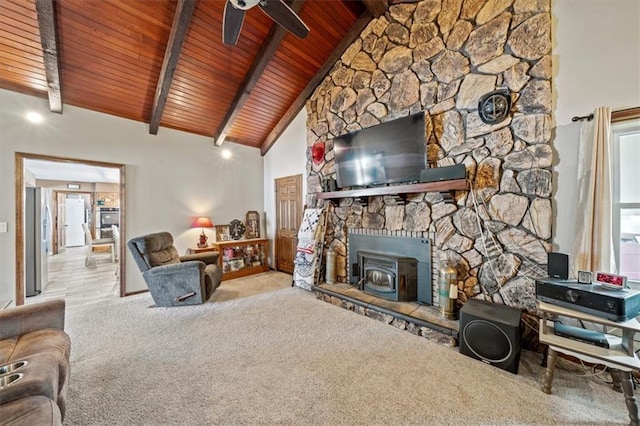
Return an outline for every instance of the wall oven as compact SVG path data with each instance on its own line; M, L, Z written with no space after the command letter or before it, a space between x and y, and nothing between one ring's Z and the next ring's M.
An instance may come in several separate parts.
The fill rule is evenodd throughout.
M97 238L112 238L112 226L114 225L119 226L119 207L99 207L98 213L98 217L99 235L97 235Z

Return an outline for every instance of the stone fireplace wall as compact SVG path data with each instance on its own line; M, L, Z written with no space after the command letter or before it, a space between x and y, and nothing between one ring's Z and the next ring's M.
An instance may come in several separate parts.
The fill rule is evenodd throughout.
M373 20L343 55L307 102L307 165L308 205L323 205L326 201L316 199L314 194L322 191L322 181L336 176L332 140L336 136L421 111L425 112L428 161L432 167L464 163L473 191L456 191L454 200L445 200L440 193L410 194L404 200L391 196L376 196L362 201L346 198L333 202L327 233L327 243L337 250L339 281L346 282L346 245L349 228L362 228L391 235L399 232L431 238L433 282L437 282L439 265L444 261L454 261L458 271L460 301L482 297L535 312L535 293L533 277L546 274L547 253L550 249L552 215L551 194L551 37L550 0L425 0L418 3L393 5L383 16ZM477 107L480 96L499 88L509 88L512 98L511 115L497 125L487 125L480 120ZM319 163L312 162L311 146L317 142L325 142L325 159Z

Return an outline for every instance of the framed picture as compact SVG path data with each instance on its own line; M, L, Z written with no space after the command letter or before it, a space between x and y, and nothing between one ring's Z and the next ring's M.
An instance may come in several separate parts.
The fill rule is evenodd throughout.
M229 225L215 225L216 233L216 241L220 242L221 241L229 241L230 239L229 229Z
M246 229L245 238L249 239L258 238L260 237L260 219L258 211L249 211L246 215Z
M228 262L230 267L230 271L237 271L245 267L243 259L237 259Z

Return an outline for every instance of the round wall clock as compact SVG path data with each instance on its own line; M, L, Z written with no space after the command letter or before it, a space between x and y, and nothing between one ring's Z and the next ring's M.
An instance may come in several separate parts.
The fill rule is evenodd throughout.
M239 220L235 219L230 222L229 227L229 233L232 239L234 240L238 240L242 238L243 238L245 231L245 225Z
M480 98L478 106L478 112L482 121L487 124L496 124L507 118L509 114L511 105L511 98L508 90L503 89L501 90L495 90L484 95Z

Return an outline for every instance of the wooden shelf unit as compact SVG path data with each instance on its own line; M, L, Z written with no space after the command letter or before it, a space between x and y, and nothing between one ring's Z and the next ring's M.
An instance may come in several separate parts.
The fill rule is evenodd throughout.
M320 199L356 198L380 195L389 195L431 192L446 192L458 190L469 190L469 185L466 179L451 180L432 182L385 186L334 191L332 192L322 192L314 194Z
M540 321L539 342L549 345L548 357L543 388L543 392L550 394L556 364L557 352L572 356L584 361L609 367L615 390L616 386L623 391L631 423L636 426L640 424L638 416L638 404L634 394L632 374L632 370L640 370L640 361L634 350L634 334L640 330L640 323L634 318L625 321L617 322L593 315L544 302L539 302L539 308L543 315ZM555 334L553 319L557 316L563 316L604 326L604 334L609 344L609 349ZM622 336L614 336L606 331L612 328L620 329Z
M614 364L620 368L640 369L640 361L634 351L634 334L640 330L640 323L634 318L621 322L617 322L593 315L544 302L539 302L540 311L544 314L540 322L540 331L539 338L540 342L561 349L567 350L598 359L598 360ZM616 328L622 330L622 337L605 333L610 345L609 349L554 334L553 322L550 317L556 315L563 316L602 325L609 328Z
M268 271L268 240L259 238L257 239L252 239L224 241L213 243L212 246L219 251L219 263L223 273L222 281Z

